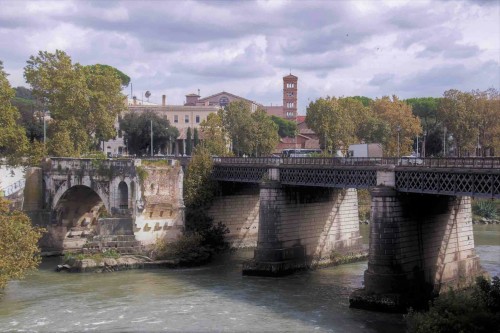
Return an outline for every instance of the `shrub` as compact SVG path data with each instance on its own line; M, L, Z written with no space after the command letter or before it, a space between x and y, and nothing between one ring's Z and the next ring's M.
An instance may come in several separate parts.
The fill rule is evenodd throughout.
M497 214L497 210L496 206L494 202L489 200L478 200L474 202L472 209L474 214L483 217L490 219L496 219L498 215Z
M486 332L490 333L499 332L500 322L500 281L498 277L494 277L492 283L481 277L476 280L476 286L470 289L458 292L452 291L442 295L431 304L428 312L418 312L410 311L407 317L408 332L413 333L423 333Z

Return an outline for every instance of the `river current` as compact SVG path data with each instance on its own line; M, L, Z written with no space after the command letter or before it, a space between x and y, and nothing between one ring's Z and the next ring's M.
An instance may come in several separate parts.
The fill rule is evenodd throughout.
M405 332L405 325L403 315L372 312L348 308L348 297L352 290L362 286L363 273L367 265L365 261L307 272L302 272L282 278L245 277L241 275L241 263L252 256L253 251L239 251L231 255L219 258L211 264L200 268L169 270L137 270L98 274L82 274L58 273L53 270L59 262L60 258L46 258L39 269L23 280L10 282L0 298L0 332L218 332ZM476 249L483 266L492 276L500 275L500 225L475 225L474 230ZM368 226L362 225L362 233L367 243Z

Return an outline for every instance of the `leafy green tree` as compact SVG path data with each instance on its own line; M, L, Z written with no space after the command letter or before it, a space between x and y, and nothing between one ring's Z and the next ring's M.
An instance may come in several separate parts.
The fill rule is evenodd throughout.
M258 156L263 156L270 155L279 142L278 125L267 114L265 110L258 108L255 112L251 114L252 122L252 129L253 129L251 142L252 146L253 155Z
M386 156L397 156L399 150L400 157L401 156L409 154L412 150L413 139L422 133L420 121L417 117L412 114L411 107L403 101L399 100L397 96L390 97L385 96L380 99L376 99L371 105L372 112L380 119L388 124L390 128L389 138L384 148Z
M253 129L253 121L251 115L250 105L243 101L234 101L227 105L223 113L222 119L223 125L232 142L233 153L238 156L245 155L243 154L250 155L253 151L252 135Z
M40 228L33 227L29 218L23 213L19 211L10 212L6 201L0 198L0 289L4 288L9 280L14 279L20 279L29 271L36 268L40 262L39 249L37 245L38 241L41 237L44 230Z
M122 72L116 68L108 65L100 64L95 64L97 65L92 65L88 67L100 67L114 72L116 76L120 79L122 87L128 87L128 86L130 82L130 77Z
M40 50L37 56L31 56L24 70L24 77L31 86L33 95L42 105L44 110L48 110L52 119L49 127L49 152L53 154L62 153L69 153L73 156L78 156L98 146L100 141L106 141L116 136L114 124L116 118L120 112L125 110L124 97L121 93L122 83L115 70L108 66L99 65L89 66L82 66L77 63L73 64L70 57L64 51L56 50L55 54ZM70 139L60 142L52 136L56 134ZM70 144L72 147L57 147L58 144ZM66 132L60 135L60 131ZM54 126L57 130L50 128Z
M452 89L444 92L444 97L439 104L438 111L439 116L446 128L447 133L452 135L455 143L455 148L457 156L461 156L465 153L471 153L475 151L479 134L480 117L477 108L475 96L471 93L461 91Z
M191 127L188 127L186 135L186 153L189 157L192 154L193 144L192 138Z
M216 113L212 113L208 115L206 119L201 123L201 130L203 133L203 142L202 144L209 153L211 155L221 156L225 156L230 155L227 139L229 137L224 126L222 119L224 110L221 110Z
M367 111L360 101L350 97L344 98L328 97L319 99L310 103L307 109L306 122L309 127L318 134L321 143L325 150L331 152L335 152L341 149L346 149L350 144L355 143L360 140L356 136L359 127L364 115Z
M131 112L124 115L121 120L119 125L124 134L124 139L128 147L130 153L141 156L150 154L151 144L151 121L153 128L153 149L154 153L158 153L160 150L164 150L166 146L175 140L179 135L178 129L170 125L170 124L166 117L162 117L151 111L147 111L142 113Z
M14 95L14 91L11 87L9 82L7 79L7 74L3 69L3 64L0 60L0 144L0 157L4 157L7 158L9 164L17 164L21 162L21 158L27 151L28 145L28 141L25 134L25 129L18 124L19 117L19 113L16 108L11 105L11 100Z
M198 128L194 128L193 141L193 148L196 148L198 146L199 142L199 133Z
M288 120L272 115L271 118L273 122L277 125L278 125L278 133L280 137L295 137L297 134L297 125L295 122Z
M352 98L361 102L364 107L369 107L371 103L372 101L373 103L373 99L363 96L353 96Z
M478 143L481 149L480 154L484 156L493 156L500 151L500 95L499 91L493 88L491 88L485 91L481 91L477 90L472 92L476 100L475 105L476 111L478 115L478 129L479 133L478 138Z

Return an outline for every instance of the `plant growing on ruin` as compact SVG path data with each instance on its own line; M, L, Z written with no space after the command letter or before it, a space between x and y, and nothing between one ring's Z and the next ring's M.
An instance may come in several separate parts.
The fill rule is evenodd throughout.
M28 271L36 268L41 261L37 244L42 235L45 230L41 228L32 226L29 217L20 211L14 211L10 212L8 208L8 202L1 198L0 199L0 289L4 288L9 280L23 278Z

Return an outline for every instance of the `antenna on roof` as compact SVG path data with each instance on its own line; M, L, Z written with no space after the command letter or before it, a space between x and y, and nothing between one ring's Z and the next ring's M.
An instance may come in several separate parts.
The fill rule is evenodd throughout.
M146 91L145 95L147 99L148 103L149 101L149 97L151 96L151 92L149 90L147 91Z

